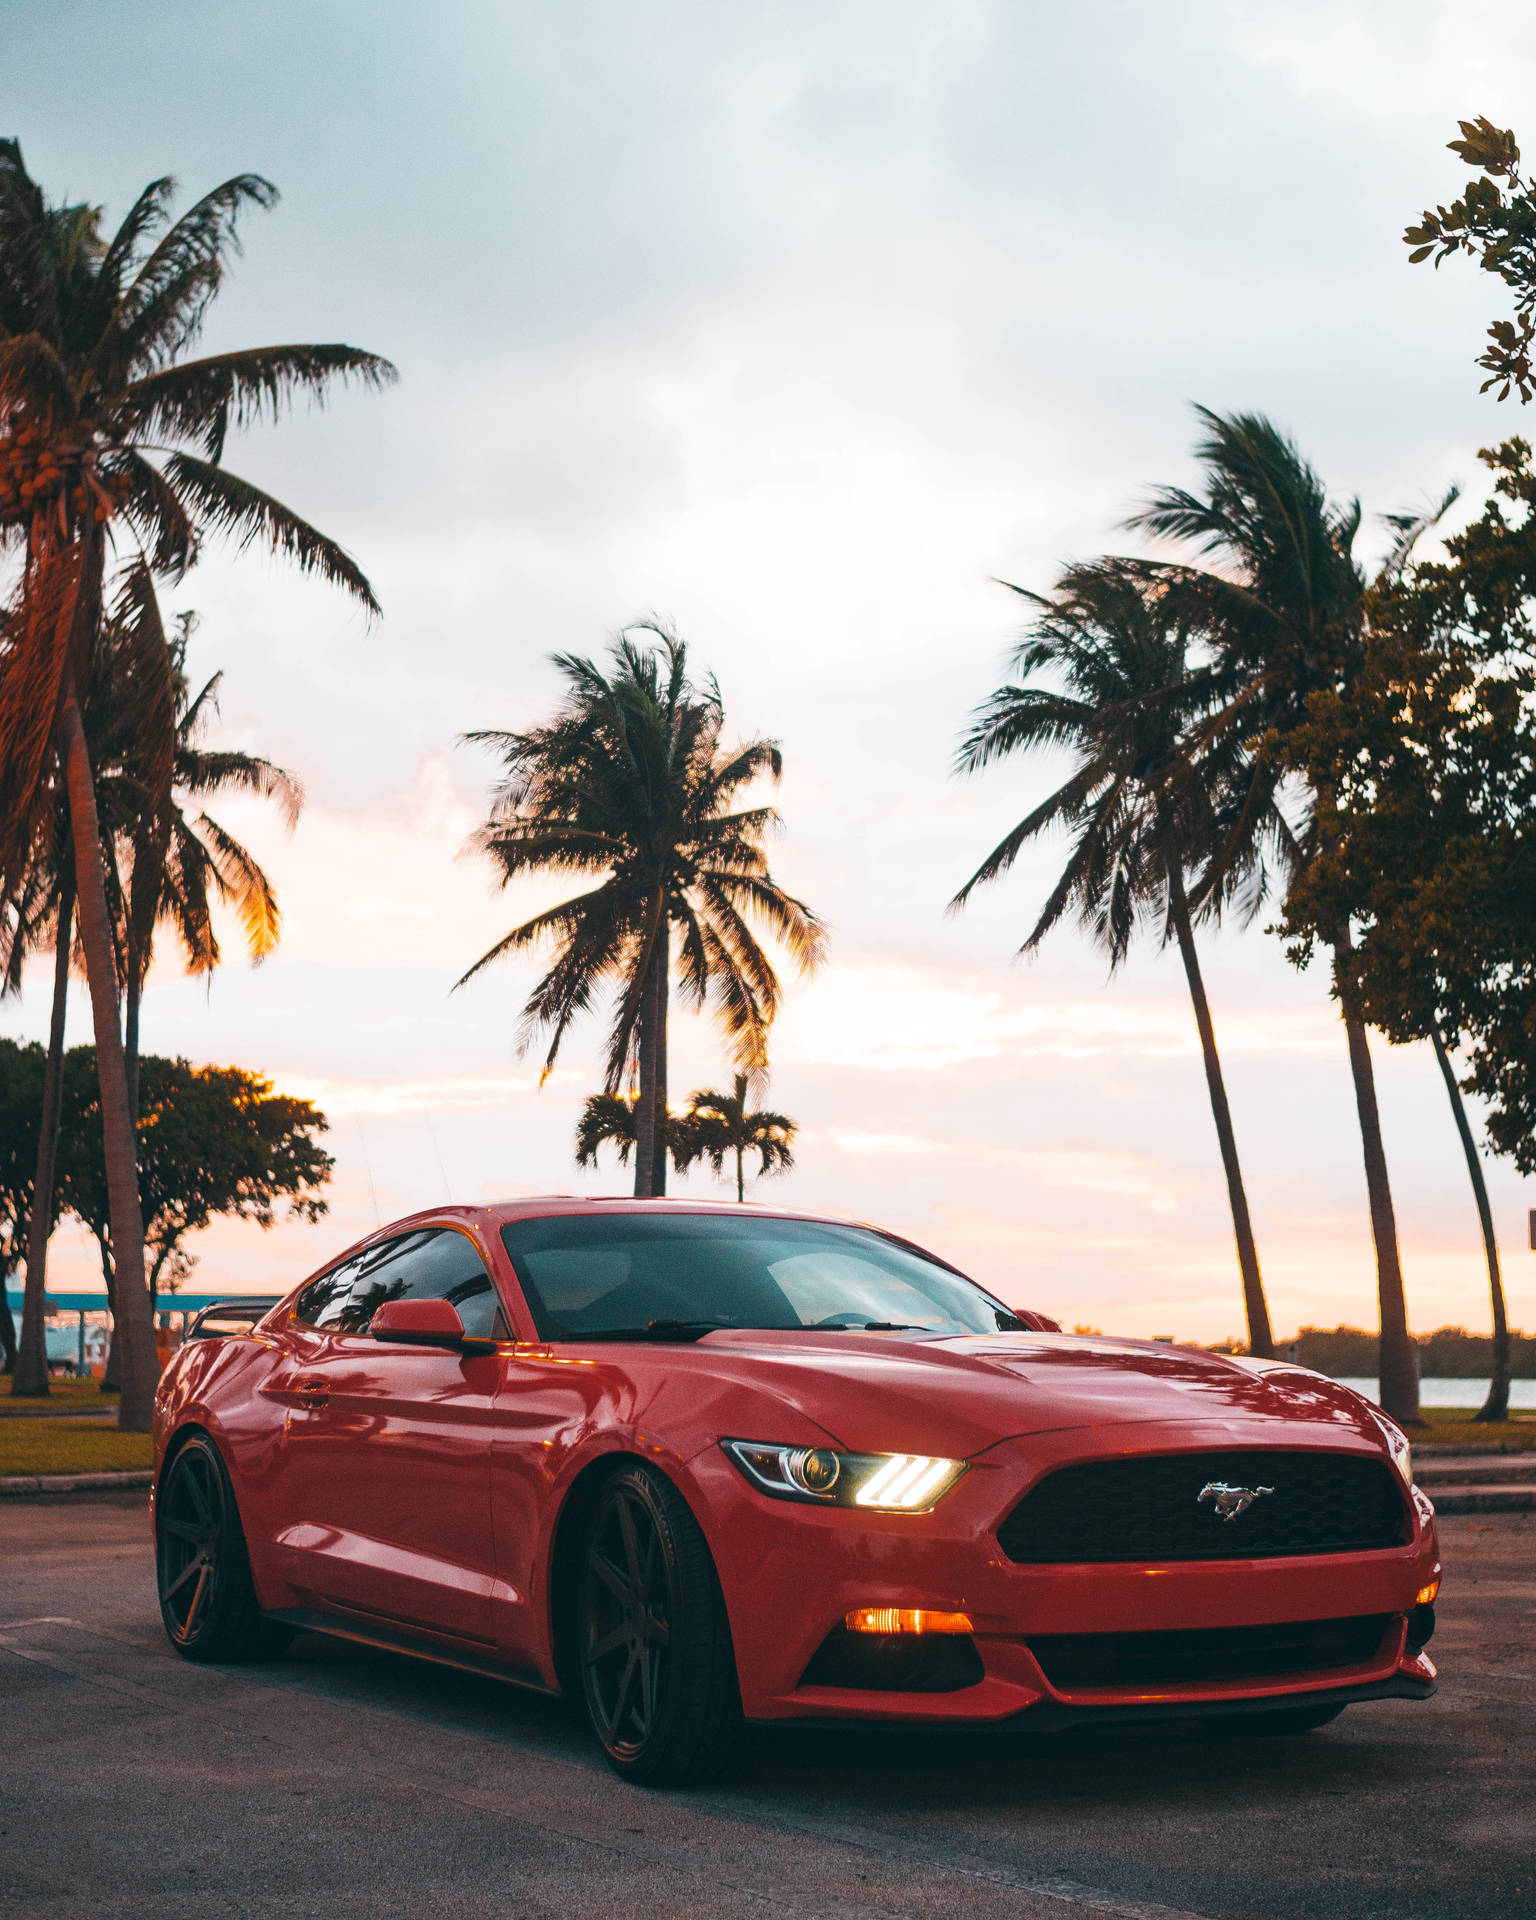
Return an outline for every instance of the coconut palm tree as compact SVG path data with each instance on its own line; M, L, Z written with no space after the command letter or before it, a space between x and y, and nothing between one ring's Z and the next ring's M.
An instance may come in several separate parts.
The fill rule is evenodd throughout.
M1191 752L1189 738L1230 690L1218 674L1190 666L1190 634L1162 590L1114 561L1071 567L1048 599L1014 587L1036 614L1014 657L1014 679L984 702L959 752L958 769L973 773L1004 757L1049 749L1071 753L1073 764L1066 780L1011 830L958 892L951 908L961 908L977 886L1000 878L1028 846L1049 831L1065 829L1071 837L1069 857L1021 951L1032 953L1069 910L1108 954L1111 972L1123 963L1137 928L1147 923L1179 949L1192 999L1231 1209L1252 1353L1273 1356L1273 1339L1227 1094L1193 932L1195 917L1215 918L1229 904L1250 916L1264 897L1272 857L1287 843L1289 829L1272 803L1241 851L1206 882L1233 771L1229 743L1220 737ZM1192 881L1201 904L1191 907Z
M189 357L234 251L241 211L274 204L276 190L256 175L236 176L172 218L173 180L151 182L114 235L105 234L99 207L50 203L27 171L18 142L0 140L0 547L20 556L20 580L0 662L0 894L14 895L51 825L56 768L68 790L80 936L92 1006L118 1272L126 1287L118 1315L125 1371L119 1422L132 1431L149 1426L156 1367L118 1005L119 986L98 808L81 704L99 639L107 552L136 548L155 572L176 574L192 562L201 539L222 533L243 546L256 539L377 608L368 580L344 551L278 500L227 470L222 461L229 428L280 415L297 396L322 400L339 381L377 386L394 377L389 363L346 346L287 345ZM162 793L172 775L169 732L155 782Z
M1230 686L1230 696L1204 724L1204 736L1237 742L1242 763L1231 778L1220 846L1209 869L1218 878L1229 863L1242 861L1290 775L1284 739L1305 721L1309 696L1347 687L1361 659L1371 582L1353 551L1362 520L1359 502L1333 503L1317 474L1275 425L1258 415L1223 415L1198 407L1205 434L1196 448L1205 491L1160 487L1130 525L1184 545L1213 566L1157 561L1144 563L1145 577L1165 588L1179 618L1201 635ZM1384 1409L1406 1425L1419 1419L1416 1354L1409 1332L1397 1234L1367 1035L1339 963L1351 951L1350 929L1343 923L1329 937L1356 1096L1376 1257L1381 1331L1380 1392ZM1292 861L1307 861L1327 827L1328 794L1309 793L1308 819L1287 850ZM1400 569L1417 537L1438 514L1394 519L1397 539L1386 571Z
M718 1176L724 1171L727 1161L734 1160L738 1204L745 1201L745 1157L755 1154L761 1176L791 1169L794 1163L792 1147L798 1124L782 1113L748 1107L753 1076L737 1071L730 1092L707 1089L697 1090L690 1096L689 1113L692 1123L691 1157L707 1159Z
M523 1045L541 1030L550 1034L544 1072L551 1070L570 1025L605 987L615 990L605 1090L614 1094L629 1079L637 1088L635 1193L645 1198L665 1192L668 1009L674 963L684 1001L699 1009L709 1002L739 1065L760 1065L781 994L777 973L749 923L754 921L778 938L803 973L818 965L824 949L824 928L814 912L781 888L769 870L763 843L780 822L771 806L737 807L740 795L760 779L779 780L782 762L777 744L760 738L727 748L717 685L690 682L685 643L652 622L617 637L608 671L577 655L553 656L568 691L553 721L524 733L480 732L465 737L495 747L506 769L489 818L471 843L497 867L501 884L542 872L591 877L593 887L520 923L461 977L460 986L496 960L551 943L555 956L523 1009Z

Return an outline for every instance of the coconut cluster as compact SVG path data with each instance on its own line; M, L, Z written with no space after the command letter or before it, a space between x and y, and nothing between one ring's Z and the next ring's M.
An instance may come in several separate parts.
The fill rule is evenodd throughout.
M14 415L10 430L0 433L0 520L29 520L55 506L63 529L92 517L99 525L109 517L113 502L96 468L93 447L77 437L50 435L36 421L15 423Z

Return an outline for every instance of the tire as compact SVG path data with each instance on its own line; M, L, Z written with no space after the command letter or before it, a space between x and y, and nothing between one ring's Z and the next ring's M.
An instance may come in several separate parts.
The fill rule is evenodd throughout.
M587 1717L614 1771L636 1784L675 1787L720 1780L737 1770L744 1756L746 1737L728 1620L712 1556L689 1506L669 1480L638 1461L613 1473L599 1492L585 1532L576 1583L578 1658Z
M1308 1733L1334 1721L1345 1711L1345 1706L1332 1706L1281 1710L1234 1717L1222 1723L1226 1731L1245 1736L1293 1736Z
M194 1433L175 1453L160 1482L155 1501L156 1569L162 1621L171 1644L184 1659L200 1662L235 1663L269 1658L282 1652L293 1637L291 1629L263 1617L258 1606L233 1488L218 1450L204 1434Z

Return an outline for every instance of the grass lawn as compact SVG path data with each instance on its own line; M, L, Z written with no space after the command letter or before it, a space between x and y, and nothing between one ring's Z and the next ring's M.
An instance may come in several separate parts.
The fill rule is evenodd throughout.
M1523 1450L1536 1451L1536 1420L1527 1414L1499 1424L1480 1424L1468 1417L1471 1410L1463 1408L1446 1409L1426 1407L1420 1410L1427 1426L1412 1436L1415 1446L1467 1446L1513 1445Z
M104 1394L95 1379L54 1378L48 1396L15 1397L11 1394L9 1376L0 1380L0 1418L11 1416L30 1416L40 1413L77 1412L116 1408L119 1397L116 1390Z
M0 1476L94 1472L147 1468L153 1465L153 1447L151 1435L121 1434L115 1428L87 1426L44 1419L15 1419L0 1422Z

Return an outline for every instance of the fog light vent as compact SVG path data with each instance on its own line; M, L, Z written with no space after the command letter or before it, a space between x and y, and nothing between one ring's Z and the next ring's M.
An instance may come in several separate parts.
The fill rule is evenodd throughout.
M855 1690L924 1693L955 1692L974 1685L984 1679L984 1668L972 1637L960 1632L890 1632L852 1631L841 1622L826 1638L802 1676L802 1685Z

